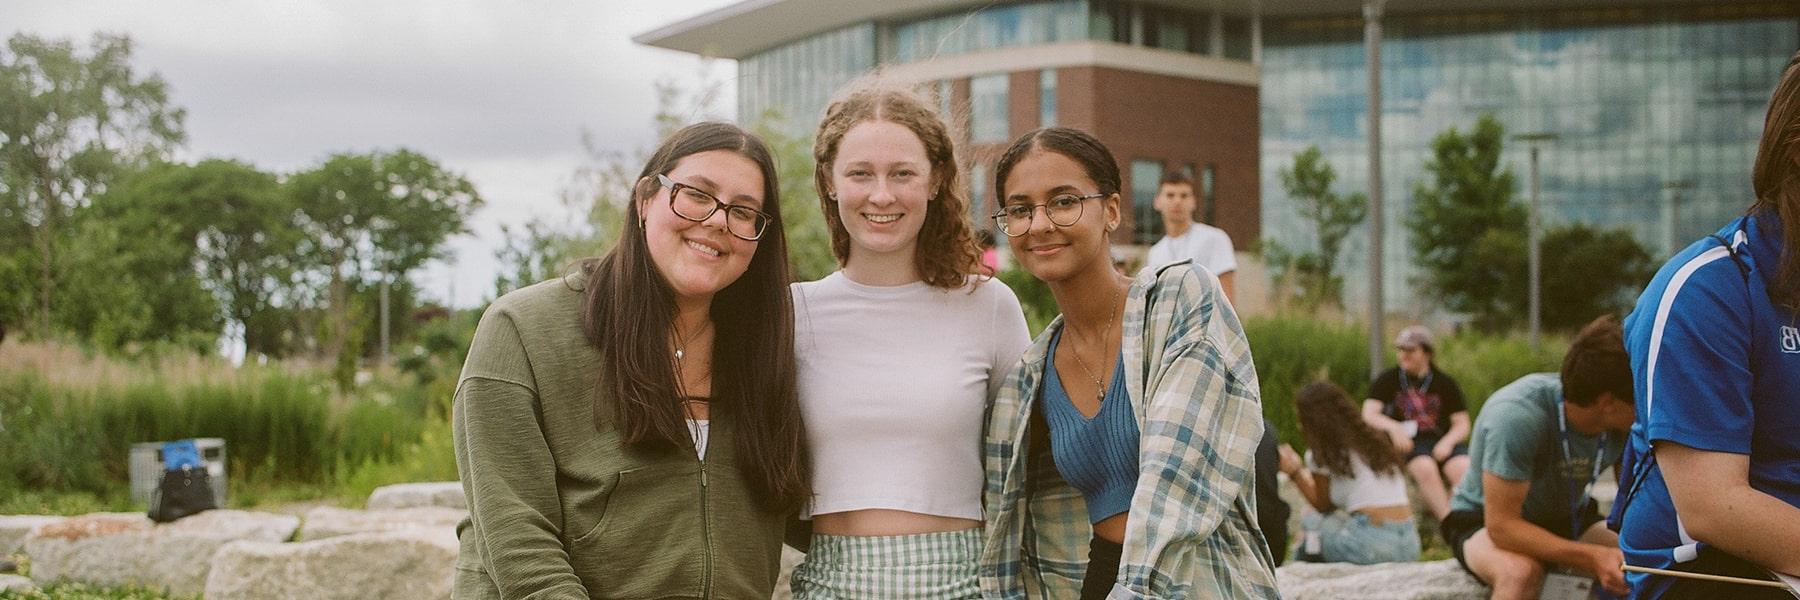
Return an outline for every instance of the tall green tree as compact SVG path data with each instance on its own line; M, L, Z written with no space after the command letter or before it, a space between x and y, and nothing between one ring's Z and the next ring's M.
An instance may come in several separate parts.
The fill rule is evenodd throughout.
M183 225L176 216L140 208L117 210L108 193L73 213L55 247L59 258L59 277L63 284L53 322L56 328L104 351L133 353L166 342L199 352L209 352L220 332L221 312L215 298L205 289L194 267L192 241L176 233Z
M1301 290L1300 299L1303 304L1314 307L1324 304L1341 305L1343 279L1338 270L1338 261L1344 240L1367 216L1367 196L1359 192L1341 196L1332 189L1337 174L1317 146L1311 146L1295 156L1293 166L1278 173L1285 192L1293 199L1302 219L1308 223L1317 242L1317 249L1308 251L1294 251L1272 242L1264 245L1270 264L1282 271L1277 278L1296 280Z
M1627 230L1574 224L1550 229L1542 239L1543 273L1542 322L1546 328L1576 330L1601 314L1618 314L1627 309L1655 274L1657 265L1648 251Z
M1494 330L1517 326L1528 318L1528 237L1525 208L1516 199L1516 181L1511 171L1500 165L1505 130L1492 116L1483 116L1467 136L1453 128L1434 138L1433 157L1426 166L1434 182L1414 185L1414 205L1407 220L1415 264L1421 268L1426 293L1443 300L1448 309L1470 315L1479 328ZM1548 227L1541 240L1542 274L1541 298L1543 324L1550 329L1576 329L1599 315L1621 311L1655 272L1648 251L1626 230L1571 224Z
M1491 115L1483 115L1467 134L1453 127L1433 138L1432 155L1424 167L1432 180L1414 184L1413 203L1406 220L1413 262L1422 272L1423 292L1442 300L1450 311L1472 315L1479 327L1493 328L1504 325L1526 299L1507 287L1521 279L1508 258L1524 247L1510 239L1524 233L1526 211L1515 199L1516 179L1510 168L1501 167L1505 128Z
M787 239L790 265L797 281L808 281L821 279L837 269L836 259L831 249L830 234L821 211L814 178L815 165L811 153L813 139L786 134L781 126L783 118L779 113L771 112L761 115L750 129L764 139L774 157L780 180L782 220L781 224Z
M449 171L422 154L402 149L396 151L333 155L316 168L295 174L287 182L289 198L296 205L306 240L302 248L315 280L322 280L327 290L328 323L326 353L341 362L353 360L352 290L400 280L432 258L440 258L449 236L466 231L467 220L484 202L472 184L462 175Z
M96 34L84 54L71 41L16 34L0 52L0 204L0 259L14 264L0 271L0 321L23 318L21 306L30 306L41 336L49 333L60 266L57 241L72 213L103 190L120 174L164 157L184 139L184 111L170 104L166 83L158 75L138 75L129 64L133 44L124 36ZM22 269L18 262L31 261Z
M166 227L145 234L159 236L186 250L186 262L179 269L197 273L205 288L216 298L225 318L241 326L247 352L276 356L284 354L293 330L292 316L301 299L294 280L302 234L291 198L283 194L276 176L240 162L212 158L194 165L160 164L122 179L94 203L98 214L121 223L142 222L149 215L169 221Z

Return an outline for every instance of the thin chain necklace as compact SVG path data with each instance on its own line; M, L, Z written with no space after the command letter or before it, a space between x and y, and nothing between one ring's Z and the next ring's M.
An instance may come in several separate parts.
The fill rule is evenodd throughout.
M700 420L695 416L696 412L693 406L707 404L706 400L689 397L686 391L686 385L682 382L681 368L682 362L685 357L685 348L711 327L710 321L706 326L702 326L687 336L685 340L680 337L678 327L672 326L676 334L670 336L675 348L675 356L677 363L676 383L678 392L682 397L681 401L682 409L685 419L691 423L697 424ZM695 443L697 448L699 441L699 435L697 427L691 428ZM710 370L699 383L704 383L710 380L711 375Z
M710 328L710 322L708 324L697 329L693 332L684 340L679 336L679 328L672 326L676 333L671 337L675 347L675 357L678 362L683 360L685 356L685 348L695 340L698 336L706 331Z
M1078 364L1092 381L1095 387L1096 404L1100 403L1104 397L1106 389L1102 385L1101 379L1080 355L1079 348L1071 349L1071 353L1076 359ZM1122 298L1123 289L1115 295L1115 302L1109 305L1107 324L1101 333L1102 347L1103 354L1106 346L1103 340L1107 340L1118 311L1111 309L1117 305Z

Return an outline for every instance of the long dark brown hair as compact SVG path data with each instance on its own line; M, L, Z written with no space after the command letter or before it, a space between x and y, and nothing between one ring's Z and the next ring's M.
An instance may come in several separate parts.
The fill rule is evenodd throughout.
M1751 208L1752 213L1767 211L1777 216L1782 225L1784 248L1774 285L1768 290L1774 303L1792 307L1800 307L1800 53L1796 53L1790 60L1771 97L1769 110L1753 168L1753 190L1757 199Z
M967 284L968 275L976 273L980 252L966 214L970 202L961 179L953 145L946 123L916 91L876 78L867 78L850 83L828 107L818 129L814 144L815 182L823 214L831 235L832 250L840 265L847 264L851 240L836 206L837 202L830 195L833 168L843 136L855 125L870 121L886 121L904 126L919 138L925 148L931 175L931 196L928 201L926 217L915 247L915 265L923 281L936 288L957 289Z
M1351 453L1361 456L1373 472L1380 474L1399 473L1401 462L1389 440L1362 420L1345 391L1330 382L1316 381L1305 386L1297 393L1296 406L1302 433L1317 465L1332 474L1348 477L1353 473Z
M675 303L674 292L653 263L643 228L629 226L642 221L639 206L663 189L654 176L670 172L684 157L711 150L728 150L756 162L764 178L764 210L774 221L761 238L745 273L714 296L709 312L715 325L711 408L713 418L729 419L734 430L736 463L765 510L794 510L810 497L810 467L796 391L788 254L780 218L779 186L773 157L758 137L726 122L705 122L684 127L667 138L644 165L626 212L626 226L609 254L582 262L581 269L588 279L585 337L602 355L594 417L598 428L613 424L628 445L687 449L692 442L679 399L676 364L669 343Z

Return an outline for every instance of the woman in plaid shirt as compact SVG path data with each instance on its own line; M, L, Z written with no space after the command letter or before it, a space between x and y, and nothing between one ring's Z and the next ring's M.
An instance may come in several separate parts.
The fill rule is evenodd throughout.
M1048 128L1024 135L1005 152L996 169L996 194L1003 208L994 218L1023 266L1049 285L1063 314L1041 334L1002 387L988 415L984 444L986 532L980 575L984 598L1108 598L1277 598L1272 557L1256 522L1253 489L1254 453L1263 430L1257 379L1243 332L1214 275L1183 262L1148 270L1131 280L1116 273L1109 260L1108 235L1121 221L1120 176L1114 156L1091 135L1069 128Z

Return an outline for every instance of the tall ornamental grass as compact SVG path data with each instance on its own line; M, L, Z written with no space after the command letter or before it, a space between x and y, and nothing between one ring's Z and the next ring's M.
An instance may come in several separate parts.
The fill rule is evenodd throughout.
M1294 396L1299 388L1314 380L1327 379L1347 391L1359 407L1370 386L1366 329L1360 324L1344 324L1291 313L1247 318L1243 324L1250 343L1259 379L1265 417L1279 430L1281 440L1300 448L1304 446L1295 415ZM1568 343L1566 336L1546 336L1542 352L1534 356L1524 335L1494 335L1466 332L1447 335L1438 332L1436 366L1456 379L1463 390L1472 419L1492 392L1528 373L1558 370ZM1391 349L1384 345L1384 365L1396 365Z
M51 495L93 496L101 507L116 507L127 494L129 450L133 443L200 437L225 439L232 496L250 488L293 487L329 488L353 477L372 478L356 473L400 462L421 440L430 420L445 420L427 398L429 390L370 384L347 396L335 393L328 377L319 372L255 367L216 371L205 377L181 368L165 374L153 368L100 364L92 365L99 377L83 380L67 367L24 368L9 349L0 351L0 497L44 497L47 505L70 502ZM406 475L387 468L383 472L406 480Z

